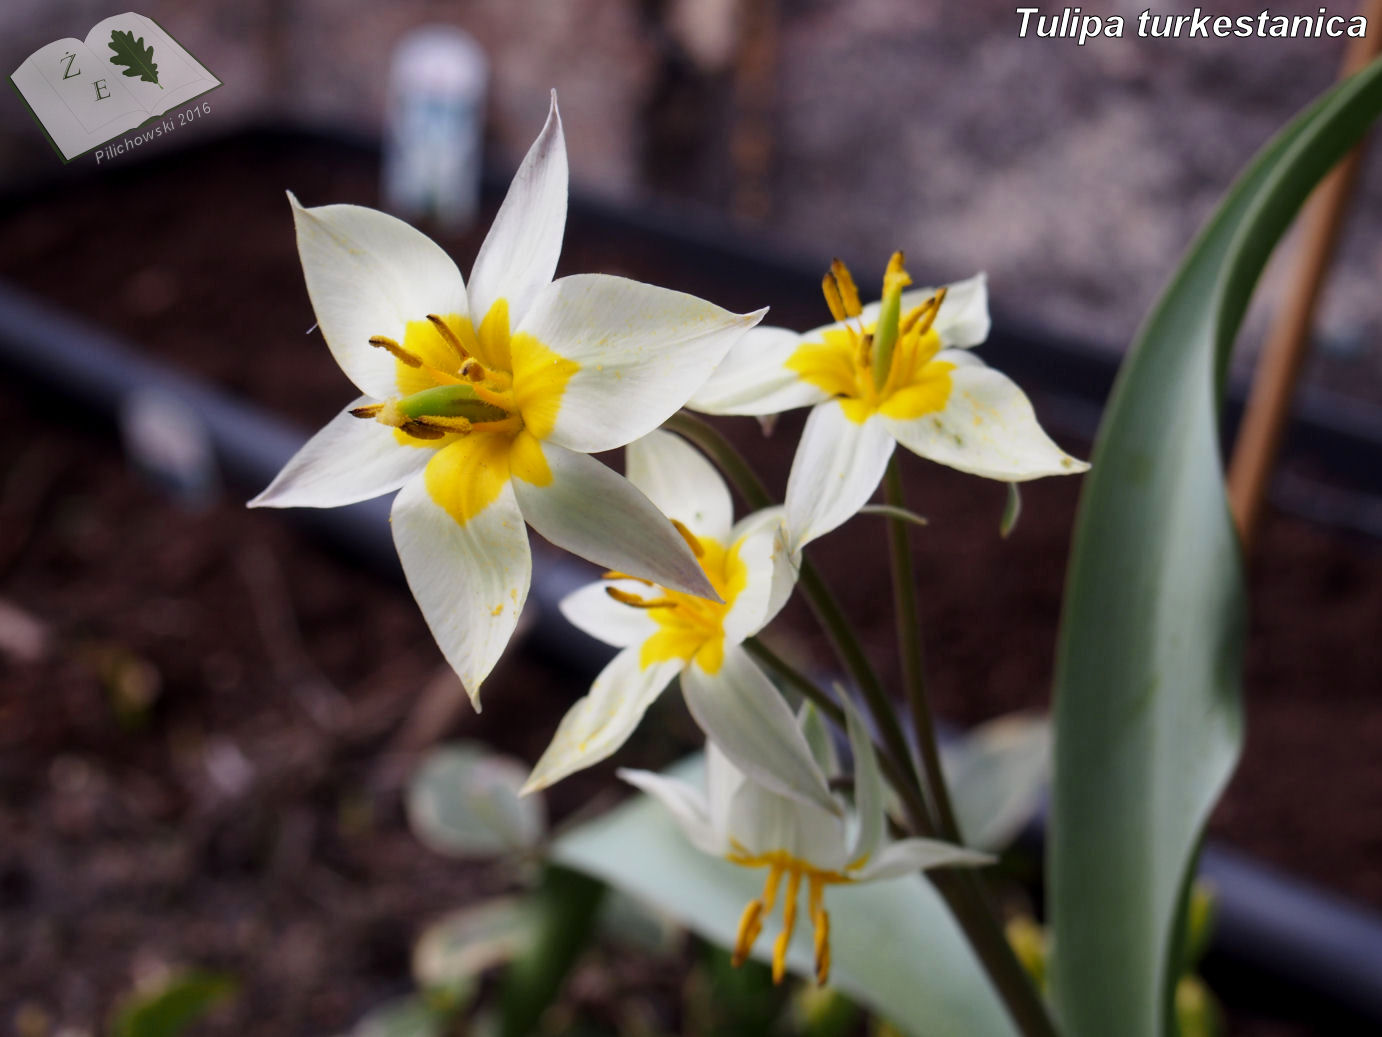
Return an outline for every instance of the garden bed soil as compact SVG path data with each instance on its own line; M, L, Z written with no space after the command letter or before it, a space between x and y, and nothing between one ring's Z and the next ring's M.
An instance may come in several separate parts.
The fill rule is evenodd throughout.
M282 513L245 511L241 503L256 487L229 487L207 508L182 507L131 473L102 423L8 376L0 391L0 955L0 1018L25 1006L68 1024L97 1028L112 1000L142 974L171 964L222 967L244 979L242 994L205 1032L281 1035L339 1031L387 995L406 989L410 943L429 918L507 886L500 868L451 862L421 848L407 831L396 793L425 736L424 706L450 701L455 686L406 591L303 538ZM323 144L296 147L272 137L241 139L149 165L105 168L11 206L0 219L0 275L158 356L312 430L353 395L316 332L298 264L285 188L308 204L377 201L375 168L367 153ZM1269 514L1253 566L1253 614L1246 674L1246 756L1212 822L1212 834L1287 871L1382 908L1382 717L1375 700L1382 663L1382 553L1375 542ZM904 457L909 502L931 522L914 536L931 688L939 714L958 725L1046 705L1067 549L1080 480L1054 478L1025 487L1022 522L1007 541L997 535L1005 488ZM791 299L753 298L753 286L685 262L663 241L572 220L560 270L619 273L697 293L740 310L772 303L774 321L805 328L825 317L810 285ZM479 738L532 762L582 683L529 652L511 652L487 684L484 714L460 710L444 735ZM861 517L813 549L889 682L897 677L882 531ZM668 699L616 762L654 766L695 745L696 732L679 703ZM780 492L803 417L794 414L767 440L747 418L724 425ZM832 663L807 613L794 604L770 635L780 651L821 670ZM609 764L558 785L549 800L556 817L619 793ZM1235 1033L1311 1033L1308 1024L1258 1019L1235 1009ZM465 271L479 242L473 235L441 237ZM648 968L614 960L612 982L649 983ZM1052 429L1077 454L1089 448Z

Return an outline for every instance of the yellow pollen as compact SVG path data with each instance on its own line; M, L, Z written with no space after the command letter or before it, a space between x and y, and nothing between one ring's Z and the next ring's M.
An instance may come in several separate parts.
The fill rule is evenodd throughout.
M415 423L434 429L461 434L467 434L472 430L473 424L469 419L462 417L451 417L432 415L424 415L415 419Z
M616 587L607 587L606 592L608 596L621 603L631 607L643 609L668 608L675 608L677 603L669 598L651 599L645 599Z
M846 295L842 287L841 272L849 276L841 263L825 276L827 302L838 324L821 330L819 339L802 343L784 365L804 381L826 392L839 402L847 418L861 424L876 412L896 420L909 420L944 410L951 396L953 363L936 359L942 344L933 326L947 293L944 287L899 318L891 343L876 338L880 328L849 317ZM890 259L883 286L884 308L897 305L903 288L912 282L903 265L903 254L897 251Z
M778 887L786 879L782 929L774 943L772 963L774 982L780 982L785 974L786 959L796 921L799 889L803 880L807 882L808 912L813 929L816 982L822 986L827 982L831 965L829 916L824 906L824 890L829 885L850 883L850 879L841 873L817 869L807 862L782 851L753 856L736 842L733 851L726 857L730 862L745 867L765 867L769 869L762 897L749 903L741 918L732 960L735 967L747 959L768 915L772 913Z
M445 320L440 315L428 313L426 318L437 330L442 337L456 352L461 359L467 358L470 354L455 332Z
M695 557L702 558L705 553L704 549L701 545L700 540L690 531L688 527L677 519L673 518L671 522L690 548Z
M398 342L391 338L381 335L370 336L369 343L373 346L387 350L400 362L410 367L417 368L421 367L423 362L420 358L404 349Z
M370 419L374 418L380 413L383 408L384 404L372 404L354 408L350 411L351 415L357 418L366 419Z
M603 573L600 579L607 580L628 580L640 583L647 586L653 586L652 581L647 579L633 576L620 572L611 570Z
M688 664L695 661L705 673L717 674L723 664L725 639L724 622L737 596L748 583L748 569L739 556L739 542L727 548L712 538L698 538L681 522L671 520L695 554L704 573L721 600L717 602L690 594L659 587L660 597L649 600L615 587L606 587L606 593L615 600L630 606L647 610L657 629L644 641L640 651L640 664L645 670L655 663L676 660ZM626 579L625 574L606 574L606 578Z
M772 972L774 983L780 983L785 974L786 957L796 922L798 891L801 879L801 872L795 869L788 873L786 893L784 898L783 927L775 941L772 965Z
M484 382L489 374L481 363L471 357L464 360L459 369L459 377L472 382Z

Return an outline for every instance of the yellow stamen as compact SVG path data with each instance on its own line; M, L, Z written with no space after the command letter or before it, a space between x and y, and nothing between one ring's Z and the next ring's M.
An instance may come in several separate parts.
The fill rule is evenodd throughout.
M475 394L476 398L506 412L512 412L514 403L511 397L491 390L477 383L472 383L471 387Z
M470 354L455 333L441 316L436 314L427 314L427 320L432 323L441 336L456 352L459 358L468 358Z
M902 321L900 327L900 333L904 335L910 333L915 327L917 335L923 335L929 331L935 320L948 291L947 287L941 287L935 294L910 311Z
M406 350L395 340L386 336L376 335L370 337L369 342L372 346L385 349L401 362L410 367L417 368L422 367L422 360L417 356Z
M383 408L384 404L373 404L354 408L350 411L351 415L357 418L366 419L375 418Z
M460 377L473 382L483 382L487 378L488 373L483 365L471 356L463 361L459 370Z
M430 428L437 429L447 432L466 434L472 431L473 423L465 417L451 417L432 415L422 415L415 419L416 422Z
M832 259L831 272L839 292L845 314L850 317L858 317L862 311L858 289L847 267L839 258Z
M747 958L762 928L763 901L756 899L748 904L741 916L731 961L734 967L739 967Z
M654 586L653 582L650 580L633 576L617 571L612 570L604 572L601 576L601 579L608 580L628 580L640 583L647 586Z
M668 598L652 599L645 599L616 587L606 587L607 595L623 604L636 608L645 609L676 607L676 602Z
M772 971L774 983L780 983L785 974L785 968L787 952L795 926L797 910L797 898L801 877L801 871L794 869L788 874L786 891L784 900L783 927L775 942L772 963Z
M446 434L443 430L431 428L417 420L410 420L399 427L404 434L417 439L426 440L432 440L441 438Z
M824 986L828 982L831 965L831 955L829 939L829 913L823 910L814 917L815 949L815 971L817 985Z
M686 542L690 548L695 557L700 558L704 556L704 549L699 540L684 524L677 519L673 518L671 522Z
M809 907L814 930L815 970L817 984L823 986L827 982L830 968L829 928L829 917L823 906L824 877L812 873L809 884Z

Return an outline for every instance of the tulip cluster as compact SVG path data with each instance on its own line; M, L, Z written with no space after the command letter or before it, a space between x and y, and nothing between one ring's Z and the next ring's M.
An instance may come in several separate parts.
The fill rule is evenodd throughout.
M835 790L841 768L828 739L808 738L810 716L796 714L744 645L778 614L795 590L805 545L851 520L875 493L896 446L963 471L1009 483L1085 469L1045 436L1021 390L970 352L989 332L984 276L940 288L913 290L900 253L889 262L880 301L864 306L850 272L837 260L822 284L833 322L804 334L759 325L766 310L739 315L689 295L599 273L554 278L565 222L568 172L556 95L546 124L520 167L466 281L445 252L419 232L385 213L350 205L292 209L307 287L324 339L360 395L308 442L252 505L332 507L395 492L391 528L406 577L432 633L479 710L482 686L515 630L529 588L531 559L525 526L606 571L563 601L562 611L576 626L619 650L584 697L570 707L528 780L527 789L541 789L618 751L674 677L708 742L708 795L645 771L621 773L667 806L695 847L745 867L768 869L764 893L745 910L734 957L741 961L779 901L784 922L773 952L774 974L781 979L802 885L816 939L816 977L824 983L830 967L825 888L939 866L982 864L988 857L936 839L886 839L883 784L869 729L842 695L853 766L850 799ZM766 415L811 406L783 504L734 519L729 489L703 453L661 426L682 407L714 415ZM590 455L626 447L625 476Z

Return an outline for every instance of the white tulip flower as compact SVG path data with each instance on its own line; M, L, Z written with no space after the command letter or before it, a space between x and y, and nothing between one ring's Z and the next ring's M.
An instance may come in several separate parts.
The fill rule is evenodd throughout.
M757 512L733 525L730 492L717 472L700 453L674 434L658 431L628 446L627 478L663 511L682 533L721 600L714 602L618 572L607 572L603 581L576 590L561 603L562 612L577 628L621 650L596 679L589 693L571 707L525 786L525 792L540 789L610 756L628 739L646 711L678 675L687 705L696 721L742 769L778 792L833 811L838 808L786 703L741 644L773 620L795 585L795 566L786 553L780 507Z
M806 886L807 910L814 932L816 983L827 983L830 967L830 920L824 904L828 886L868 882L944 866L978 866L992 863L993 857L934 839L914 838L892 841L886 836L883 785L871 739L853 708L847 707L850 746L854 757L854 809L844 816L778 793L759 784L736 767L712 739L706 746L706 792L681 781L647 771L622 770L619 775L663 803L695 848L745 868L768 869L762 897L751 901L742 914L732 955L735 966L746 960L782 892L782 928L772 948L773 981L781 982L796 921L800 888ZM827 736L816 771L832 763Z
M739 341L709 381L693 395L688 407L710 414L770 415L801 406L813 406L795 457L785 496L793 550L838 527L859 511L876 490L897 443L916 454L966 472L1009 483L1088 470L1088 465L1064 453L1039 426L1028 398L1010 379L984 364L967 350L986 339L990 325L984 274L938 289L904 292L910 282L900 252L893 255L885 275L882 300L863 308L849 270L837 259L822 284L835 323L801 334L774 327L759 327Z
M762 312L739 316L692 296L613 276L583 274L552 280L560 251L567 204L567 160L555 94L546 124L518 171L466 282L445 252L417 230L382 212L347 204L304 209L292 198L300 254L312 306L333 357L365 396L349 405L299 451L251 506L340 506L399 490L391 511L394 539L407 579L435 638L479 710L479 691L514 631L529 588L531 562L525 522L556 545L603 565L658 581L684 594L715 596L686 542L641 492L589 455L621 446L660 426L686 399Z

